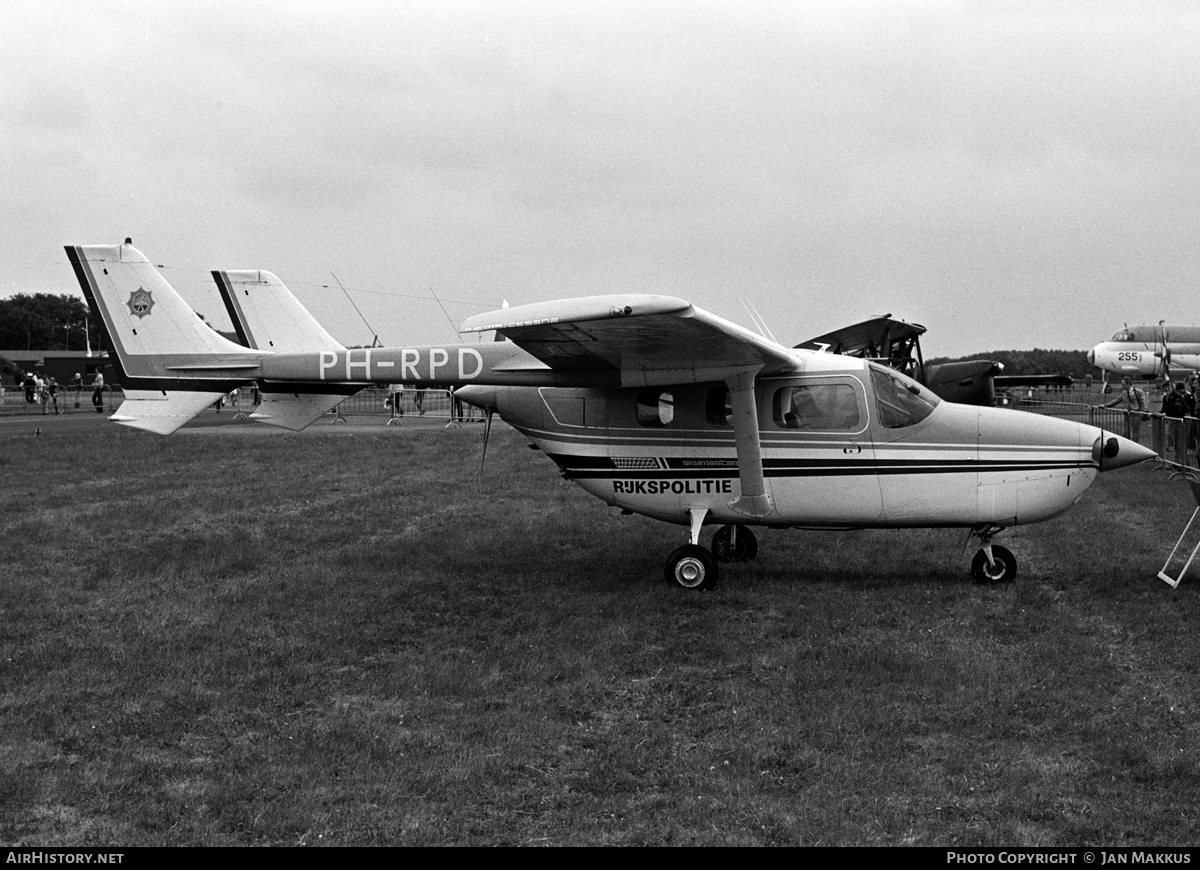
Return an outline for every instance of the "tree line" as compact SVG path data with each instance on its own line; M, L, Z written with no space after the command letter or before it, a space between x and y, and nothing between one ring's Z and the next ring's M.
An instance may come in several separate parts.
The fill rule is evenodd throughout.
M35 293L31 294L18 294L0 301L0 349L23 350L86 350L88 346L86 328L90 334L92 349L98 349L98 325L92 322L85 302L80 298L64 294Z
M926 360L930 364L977 359L986 359L1002 363L1005 375L1067 375L1082 382L1089 374L1096 375L1097 370L1087 362L1087 351L1051 350L1036 348L1032 350L1001 350L978 353L956 358L941 357Z

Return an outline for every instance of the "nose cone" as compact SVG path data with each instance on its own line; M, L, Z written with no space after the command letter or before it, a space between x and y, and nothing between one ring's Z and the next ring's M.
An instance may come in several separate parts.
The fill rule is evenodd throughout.
M1150 459L1154 458L1158 455L1152 450L1136 442L1115 434L1105 433L1094 442L1092 453L1102 472L1118 469Z
M1095 347L1087 352L1087 359L1090 366L1095 366Z

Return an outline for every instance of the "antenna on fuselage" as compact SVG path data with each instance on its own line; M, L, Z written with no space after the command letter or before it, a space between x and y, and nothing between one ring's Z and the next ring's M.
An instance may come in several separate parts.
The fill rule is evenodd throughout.
M331 269L331 274L336 282L361 318L368 329L373 335L373 341L370 347L378 347L382 346L377 334L369 323L340 280Z
M438 297L430 284L429 291L441 309L443 313L459 340L461 341L462 335L455 325L453 320L450 316Z
M496 409L490 405L484 407L485 417L485 428L484 430L480 464L478 476L478 490L482 495L483 477L487 450L493 415Z

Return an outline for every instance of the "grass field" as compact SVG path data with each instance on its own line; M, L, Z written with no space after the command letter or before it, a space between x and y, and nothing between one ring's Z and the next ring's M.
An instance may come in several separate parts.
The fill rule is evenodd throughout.
M167 439L79 419L74 427L0 427L0 841L10 845L120 844L553 844L1185 845L1200 842L1199 572L1174 592L1154 576L1194 506L1187 488L1140 467L1106 475L1067 516L1001 536L1022 563L1017 583L999 588L971 584L960 531L761 532L759 562L728 568L714 593L685 593L662 581L662 561L686 530L615 512L560 479L554 466L506 428L494 434L482 491L476 481L481 426L454 431L316 426L299 436L248 426L185 430Z

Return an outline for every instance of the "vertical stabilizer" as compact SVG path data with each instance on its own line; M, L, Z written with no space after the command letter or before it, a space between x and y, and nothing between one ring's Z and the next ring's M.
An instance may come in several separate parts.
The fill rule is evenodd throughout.
M111 420L166 435L174 431L223 395L254 378L262 355L228 341L203 322L140 251L127 240L125 244L113 246L66 246L66 251L91 310L106 333L115 357L114 364L126 399Z
M301 353L325 350L341 351L346 349L322 327L279 278L270 272L260 270L238 271L212 271L213 276L240 339L249 347L280 353Z
M249 347L279 353L317 353L323 351L345 351L345 347L327 332L277 276L265 270L214 270L212 274L239 339ZM249 419L294 431L301 430L337 406L348 396L362 388L363 384L281 384L260 380L260 404Z

